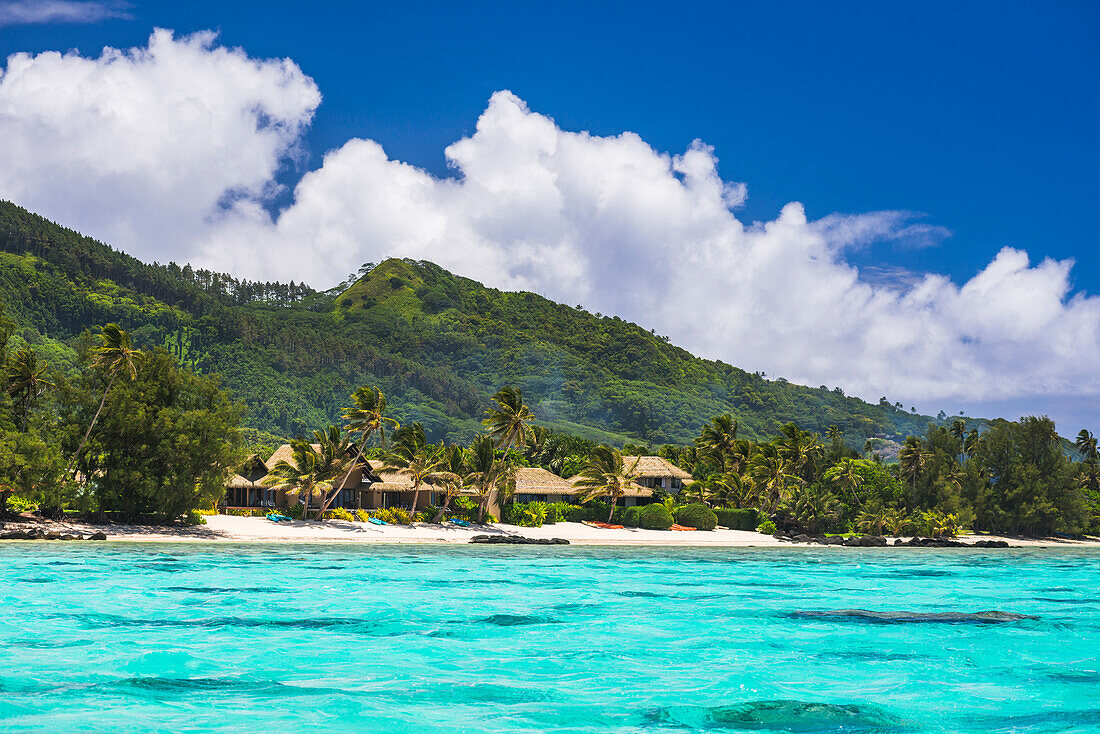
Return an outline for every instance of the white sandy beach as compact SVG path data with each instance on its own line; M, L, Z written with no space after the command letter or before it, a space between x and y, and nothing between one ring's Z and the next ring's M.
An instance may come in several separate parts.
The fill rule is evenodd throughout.
M78 523L65 523L64 530L87 535L98 531L106 533L110 541L171 542L234 542L379 543L402 544L452 543L467 544L474 535L496 534L517 535L529 538L563 538L575 545L697 546L704 547L839 547L792 543L754 532L722 529L709 532L660 531L631 528L603 529L577 523L560 523L533 528L499 524L467 528L426 524L379 526L367 523L338 521L296 521L275 523L264 518L217 515L206 517L207 525L187 528L115 525L95 526ZM1023 539L984 535L959 537L961 541L990 540L1005 540L1014 546L1047 547L1100 547L1100 541L1082 541L1051 539Z

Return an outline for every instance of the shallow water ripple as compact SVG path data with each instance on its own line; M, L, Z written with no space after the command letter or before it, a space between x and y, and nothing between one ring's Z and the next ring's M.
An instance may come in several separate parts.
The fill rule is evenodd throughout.
M388 547L241 545L12 544L0 547L0 732L456 732L1031 732L1100 731L1100 553L1086 550L734 549L531 547Z

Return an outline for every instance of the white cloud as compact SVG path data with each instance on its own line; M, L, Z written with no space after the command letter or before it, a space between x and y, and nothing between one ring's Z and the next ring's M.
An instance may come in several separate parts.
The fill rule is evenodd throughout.
M176 39L170 31L156 30L145 48L123 51L107 48L97 59L84 58L75 53L16 54L8 57L0 82L0 195L146 258L188 257L207 219L218 214L220 203L237 197L258 198L270 192L276 172L294 152L321 98L315 84L291 60L253 60L242 51L214 46L214 34L207 32Z
M71 23L93 23L114 18L130 18L128 11L129 3L113 0L98 1L93 0L8 0L0 3L0 26L26 24Z
M321 166L300 178L288 206L273 217L266 208L277 168L291 156L320 99L314 84L290 61L257 61L214 45L208 33L181 40L158 30L147 49L105 52L98 60L47 54L10 57L0 92L0 194L148 257L191 259L247 277L304 280L325 288L364 263L392 256L425 258L499 288L534 290L556 300L635 320L699 354L811 385L837 385L871 400L883 395L927 408L1072 395L1095 401L1100 395L1100 299L1071 291L1069 262L1030 262L1026 253L1008 248L962 286L937 273L862 277L845 253L879 240L917 248L951 235L908 212L878 212L808 221L800 203L788 204L772 222L744 223L734 214L747 189L719 177L715 152L699 141L677 156L655 150L634 133L605 137L566 131L507 91L494 94L474 133L445 151L455 177L441 178L389 157L375 141L354 139L327 153Z

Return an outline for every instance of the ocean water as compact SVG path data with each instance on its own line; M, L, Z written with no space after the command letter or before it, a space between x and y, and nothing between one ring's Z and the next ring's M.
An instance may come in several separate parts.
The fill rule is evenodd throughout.
M1100 732L1100 553L1085 550L743 549L5 543L0 548L0 732L686 732Z

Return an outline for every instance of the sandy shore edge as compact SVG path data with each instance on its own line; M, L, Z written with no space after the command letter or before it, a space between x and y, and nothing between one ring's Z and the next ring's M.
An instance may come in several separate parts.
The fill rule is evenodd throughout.
M80 523L56 523L44 529L87 535L97 532L106 532L109 541L150 542L234 542L433 544L467 544L474 535L517 535L529 538L564 538L574 545L724 547L840 547L783 541L756 532L718 529L710 532L682 532L635 529L607 530L576 523L559 523L538 528L528 528L501 524L467 528L446 525L378 526L367 523L337 521L286 522L276 523L260 517L207 516L207 525L185 528L116 525L96 526ZM1100 540L1026 539L986 535L960 536L960 541L1003 540L1016 547L1082 548L1100 548ZM7 523L8 530L27 526L16 523Z

